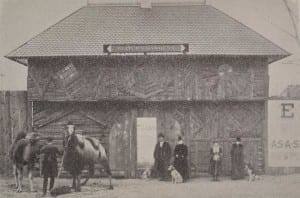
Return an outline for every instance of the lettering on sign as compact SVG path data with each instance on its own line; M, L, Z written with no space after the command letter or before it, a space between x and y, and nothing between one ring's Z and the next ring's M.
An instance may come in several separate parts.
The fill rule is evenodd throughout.
M300 114L297 114L297 110L300 109L300 100L291 100L287 101L281 100L270 100L268 103L268 165L271 167L296 167L300 166L300 121Z
M185 53L189 51L189 45L187 44L113 44L111 45L104 45L103 47L104 53L160 53L173 53L178 52Z
M282 112L281 117L284 118L293 118L294 116L294 114L292 110L294 109L294 104L292 103L283 103L281 104L282 108Z
M279 140L273 140L271 144L271 148L274 149L299 149L300 147L300 140L285 140L281 139Z

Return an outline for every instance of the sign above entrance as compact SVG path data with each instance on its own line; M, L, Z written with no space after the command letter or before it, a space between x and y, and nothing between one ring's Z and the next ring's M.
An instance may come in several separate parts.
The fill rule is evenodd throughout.
M187 44L114 44L110 45L104 45L103 47L104 53L185 53L189 51L189 45Z

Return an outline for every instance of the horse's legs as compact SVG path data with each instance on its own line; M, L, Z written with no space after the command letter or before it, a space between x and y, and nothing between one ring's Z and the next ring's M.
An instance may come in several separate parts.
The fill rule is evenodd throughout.
M80 192L81 190L81 185L80 181L81 183L80 178L81 178L79 174L76 178L77 182L76 181L77 184L75 190L76 192Z
M18 181L18 187L17 192L22 192L22 185L23 173L22 168L17 168L18 179L17 177Z
M74 175L72 175L73 182L72 183L72 188L76 190L76 176Z
M108 175L109 181L109 189L113 189L112 180L112 176L108 160L106 159L102 161L102 164L105 170Z
M15 163L13 166L13 173L15 180L16 188L17 190L19 185L18 178L18 174L17 169Z
M30 192L34 192L33 181L33 177L32 170L27 170L29 171L28 176L30 188Z

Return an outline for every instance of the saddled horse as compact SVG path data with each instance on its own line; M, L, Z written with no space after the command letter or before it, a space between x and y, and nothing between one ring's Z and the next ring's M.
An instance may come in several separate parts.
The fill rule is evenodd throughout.
M23 172L24 166L27 166L28 171L28 175L30 187L30 191L34 191L33 186L33 176L32 172L34 167L35 160L41 146L38 142L40 138L40 135L36 133L28 133L20 132L16 137L11 147L10 152L10 159L12 160L13 164L13 172L15 179L17 192L22 192L22 186Z
M75 134L75 132L69 134L65 137L64 144L65 149L63 159L63 165L64 169L68 171L72 175L73 183L72 187L75 188L75 191L80 191L80 187L85 184L88 180L94 173L94 169L95 163L100 162L107 174L109 178L109 189L113 189L111 178L111 173L108 160L105 149L98 139L90 137L83 136L79 134ZM87 165L89 168L89 175L83 183L80 183L80 178L81 172Z

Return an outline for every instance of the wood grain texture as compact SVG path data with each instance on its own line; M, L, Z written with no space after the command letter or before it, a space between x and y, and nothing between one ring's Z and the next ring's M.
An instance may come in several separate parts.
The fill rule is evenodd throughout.
M195 176L207 171L209 159L209 149L213 139L217 139L220 143L224 150L223 168L225 173L228 174L230 170L230 151L231 145L236 136L241 136L245 146L245 159L254 165L256 171L264 172L264 150L262 140L262 135L264 132L264 102L193 102L188 103L178 102L109 102L34 102L34 124L42 134L53 136L58 145L62 146L62 133L66 130L65 126L68 121L72 121L76 126L76 131L84 135L95 137L101 140L108 152L112 170L116 172L124 172L125 177L133 177L137 176L137 164L136 119L139 117L156 117L157 121L157 133L163 133L174 150L178 136L181 135L189 148L189 160L191 176Z
M27 93L24 91L1 91L0 94L0 173L6 175L12 175L12 164L10 160L8 155L9 153L9 149L16 134L20 132L26 132L31 129L29 127L31 120L27 118L32 116L28 110L27 97Z
M191 175L195 176L207 171L210 157L209 151L213 139L219 142L223 150L224 154L222 167L225 174L229 174L231 169L230 152L231 146L236 137L240 136L243 139L244 147L245 160L253 165L256 171L262 173L264 170L264 159L263 136L265 129L265 111L264 102L245 102L235 103L230 102L226 103L213 103L201 104L191 110L190 131L192 137L190 149L191 155Z
M191 100L199 101L206 100L230 100L234 99L247 100L264 99L267 95L267 63L264 58L252 57L238 57L234 58L208 57L168 56L141 56L125 57L107 56L109 57L89 58L62 58L52 59L48 58L32 59L29 60L28 91L30 100L67 101L89 101L112 100L129 100L162 101ZM71 66L73 73L66 79L62 79L63 74L68 74L64 71Z

